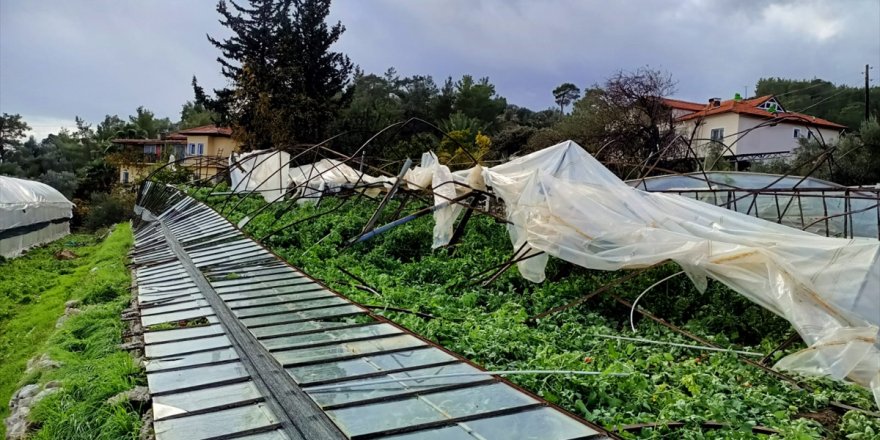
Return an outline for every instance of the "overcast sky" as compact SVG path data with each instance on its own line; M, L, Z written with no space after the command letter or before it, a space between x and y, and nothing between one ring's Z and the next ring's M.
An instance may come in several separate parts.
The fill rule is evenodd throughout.
M750 94L759 77L820 78L843 84L862 86L864 65L880 66L880 0L794 1L756 0L634 0L628 1L542 0L335 0L330 19L341 20L348 29L337 46L366 71L380 73L393 65L401 75L428 74L439 83L447 76L488 76L508 102L540 110L553 105L551 90L561 82L573 82L582 88L601 81L618 70L631 70L645 65L670 72L678 83L676 97L701 102L712 96L727 98L747 87ZM0 5L0 111L22 114L39 137L71 123L76 114L91 122L99 122L105 114L130 115L139 104L176 121L183 102L193 98L189 80L195 74L206 88L225 86L215 59L219 52L207 42L205 34L224 35L213 0L39 0L1 0Z

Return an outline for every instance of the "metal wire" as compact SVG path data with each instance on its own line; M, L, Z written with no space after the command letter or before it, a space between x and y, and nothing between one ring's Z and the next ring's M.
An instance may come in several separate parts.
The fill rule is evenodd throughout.
M547 375L564 374L594 376L611 376L618 377L629 376L637 373L609 373L597 371L561 370L498 370L496 371L479 371L464 373L453 373L429 375L405 377L393 379L388 379L374 380L352 383L347 383L335 384L313 387L306 387L305 390L310 393L333 390L344 388L369 386L403 382L410 382L434 379L477 376L495 376L518 375Z

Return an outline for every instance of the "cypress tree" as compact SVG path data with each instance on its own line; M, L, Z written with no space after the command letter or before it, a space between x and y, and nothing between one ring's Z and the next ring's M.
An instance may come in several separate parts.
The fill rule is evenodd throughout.
M327 127L340 108L344 87L348 84L352 66L347 56L330 50L330 46L337 41L345 29L341 22L329 27L326 22L331 0L249 0L249 6L242 6L230 0L220 0L217 7L223 25L232 31L232 37L221 40L208 37L209 41L222 52L218 59L223 75L230 80L230 88L215 91L216 96L209 107L223 115L227 115L234 129L234 135L250 149L280 148L300 143L316 142L326 135Z

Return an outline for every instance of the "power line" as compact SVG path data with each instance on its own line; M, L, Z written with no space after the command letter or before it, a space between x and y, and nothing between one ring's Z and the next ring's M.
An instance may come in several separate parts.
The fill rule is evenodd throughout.
M776 97L784 96L792 93L796 93L823 85L827 85L828 84L824 82L820 82L810 86L799 89L793 90L783 93L774 95Z
M837 92L829 96L810 105L804 108L797 111L795 112L800 113L801 113L822 103L832 98L845 92L846 92L850 91L846 89L842 89Z

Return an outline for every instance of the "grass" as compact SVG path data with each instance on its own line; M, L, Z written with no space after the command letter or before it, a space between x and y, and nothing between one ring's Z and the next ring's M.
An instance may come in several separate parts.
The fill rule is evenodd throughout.
M127 292L130 277L125 265L125 256L132 243L132 234L129 224L120 224L103 242L93 235L72 235L44 247L33 250L23 257L0 264L0 400L4 403L0 409L0 419L9 416L8 402L14 391L25 384L55 380L61 383L61 391L48 397L32 408L31 417L39 429L32 438L135 438L141 421L138 409L127 404L111 405L105 403L107 398L143 382L143 376L128 354L118 349L123 325L118 316L129 300ZM48 353L52 359L61 363L61 368L39 371L24 375L27 360L40 353ZM55 328L56 321L64 312L65 302L73 299L80 300L82 312L69 318L59 330ZM71 260L56 260L53 255L62 249L72 250L79 257ZM5 427L0 426L0 436L5 435Z

